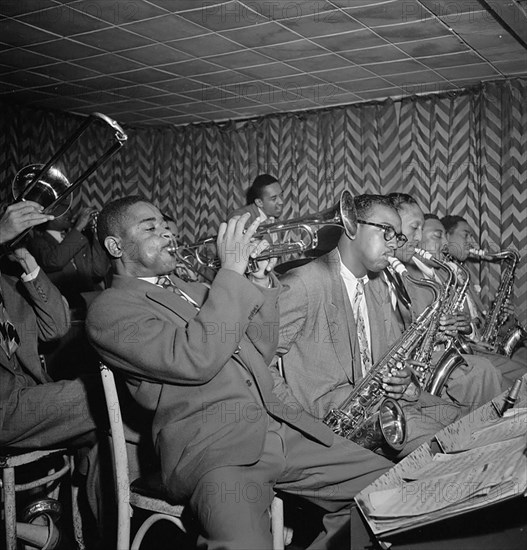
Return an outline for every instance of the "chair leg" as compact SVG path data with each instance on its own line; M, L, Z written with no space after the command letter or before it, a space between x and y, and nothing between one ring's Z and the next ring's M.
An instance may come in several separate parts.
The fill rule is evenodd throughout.
M2 480L4 503L5 541L6 539L6 550L16 550L17 546L16 525L15 483L15 477L14 468L10 467L3 468Z
M283 502L281 498L275 496L271 504L271 524L273 543L273 550L284 550L284 519Z

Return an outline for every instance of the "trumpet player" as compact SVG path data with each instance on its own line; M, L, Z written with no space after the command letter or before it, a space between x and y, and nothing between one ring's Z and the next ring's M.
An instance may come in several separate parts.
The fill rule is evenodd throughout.
M283 288L280 297L280 325L277 357L281 357L282 369L274 366L275 390L285 399L299 404L317 417L323 419L330 410L340 405L402 334L391 306L388 291L378 274L390 263L388 259L407 239L402 233L400 217L387 198L379 195L362 195L355 198L358 223L355 235L342 234L336 248L307 264L289 271L280 278ZM399 456L404 456L445 426L456 419L460 411L457 406L419 390L413 380L411 369L403 363L396 372L381 376L384 394L400 402L406 419L408 439Z

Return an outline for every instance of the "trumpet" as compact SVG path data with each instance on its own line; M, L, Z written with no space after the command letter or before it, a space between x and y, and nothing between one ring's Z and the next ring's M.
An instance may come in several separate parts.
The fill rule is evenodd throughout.
M62 215L69 209L72 201L72 193L100 166L118 151L126 142L127 136L117 122L101 113L92 113L72 135L65 142L46 164L32 164L24 167L16 175L12 184L12 194L15 202L29 200L34 201L44 207L43 213L48 214L53 213L57 216ZM74 181L70 182L66 176L54 165L79 138L93 122L98 120L102 121L113 129L115 142ZM31 229L27 229L7 244L7 248L13 250L23 240Z
M302 231L302 237L294 241L273 243L264 251L253 260L249 267L249 271L254 271L256 267L256 262L295 253L302 253L316 248L319 242L318 231L321 227L330 226L337 226L342 228L350 238L356 234L357 226L357 216L353 197L349 191L345 190L341 193L339 200L333 207L321 212L299 217L286 221L273 222L261 225L255 233L254 238L261 239L268 237L271 242L272 235L284 234L289 231ZM201 239L190 245L185 246L185 253L192 252L200 265L214 269L219 269L221 265L216 253L211 253L211 249L215 244L218 235L214 235Z

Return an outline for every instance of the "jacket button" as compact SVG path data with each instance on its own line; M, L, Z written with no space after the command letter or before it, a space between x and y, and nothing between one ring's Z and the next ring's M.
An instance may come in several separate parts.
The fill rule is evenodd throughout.
M234 352L234 354L239 354L240 350L240 346L238 346Z
M248 387L252 386L252 381L248 379L246 381L247 386L250 386Z

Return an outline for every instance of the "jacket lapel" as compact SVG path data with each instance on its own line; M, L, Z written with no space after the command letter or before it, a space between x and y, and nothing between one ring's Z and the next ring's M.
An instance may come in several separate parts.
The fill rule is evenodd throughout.
M322 258L327 264L330 275L330 283L327 292L327 298L325 305L326 318L337 358L349 381L354 384L360 375L360 365L357 373L354 368L357 364L357 346L356 339L350 336L356 334L356 326L349 298L340 273L340 260L338 252L334 249Z

